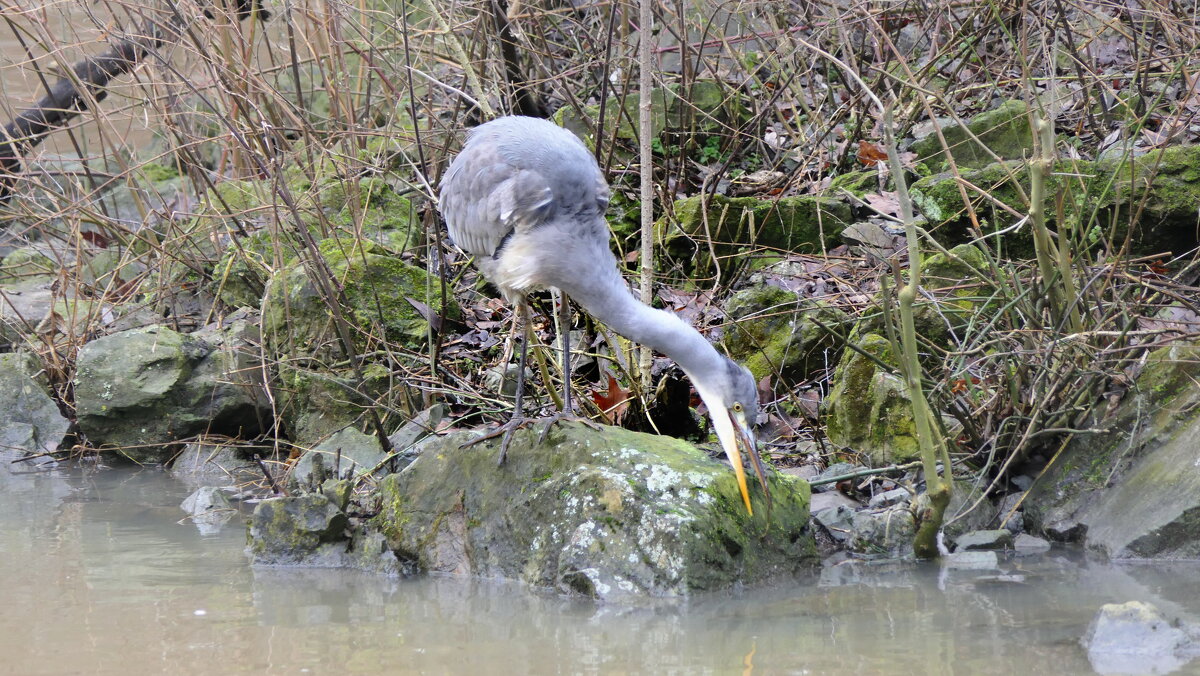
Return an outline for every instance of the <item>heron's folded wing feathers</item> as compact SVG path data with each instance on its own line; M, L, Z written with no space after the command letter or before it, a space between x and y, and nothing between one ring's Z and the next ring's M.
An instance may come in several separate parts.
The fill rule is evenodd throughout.
M467 253L478 256L492 256L510 231L534 227L545 220L553 201L553 194L547 180L538 172L514 167L486 148L472 154L469 148L454 161L443 180L440 209L445 217L450 235L454 242Z

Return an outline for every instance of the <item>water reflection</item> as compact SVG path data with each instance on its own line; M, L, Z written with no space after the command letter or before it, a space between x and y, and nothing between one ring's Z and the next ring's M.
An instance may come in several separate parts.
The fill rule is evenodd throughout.
M6 462L0 473L0 571L0 649L9 660L0 673L94 673L558 673L949 674L1092 673L1077 640L1101 603L1137 599L1154 603L1170 615L1197 615L1200 565L1118 567L1061 554L1005 564L1007 576L913 566L843 566L813 578L679 602L650 603L639 607L599 606L505 583L438 578L399 580L332 570L250 569L242 553L245 532L235 524L216 535L202 537L177 507L190 490L156 471L61 469L15 474Z

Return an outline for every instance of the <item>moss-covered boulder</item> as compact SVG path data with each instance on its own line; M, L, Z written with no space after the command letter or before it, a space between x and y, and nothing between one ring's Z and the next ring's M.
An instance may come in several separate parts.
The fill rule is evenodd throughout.
M959 168L980 168L1000 159L1022 159L1031 155L1033 148L1033 135L1025 102L1018 100L1010 100L993 110L976 115L966 126L956 124L940 128L948 149ZM943 171L946 164L945 151L936 133L913 144L912 149L921 161L936 171Z
M808 483L775 474L770 477L774 505L768 509L759 489L753 489L755 512L751 518L744 508L731 468L683 441L610 428L597 431L574 423L554 425L545 443L537 444L538 428L517 432L504 465L496 466L496 442L461 448L468 436L460 434L426 440L417 459L403 471L381 481L381 510L374 522L401 561L423 571L520 580L528 584L607 599L638 595L675 596L759 581L807 568L816 554L808 531Z
M77 416L81 432L96 446L116 447L122 455L138 463L158 463L170 458L178 450L172 442L204 432L237 436L257 434L269 426L270 406L257 375L256 327L243 319L226 326L215 326L186 336L161 325L129 330L96 339L83 346L79 353L74 383Z
M913 460L920 456L910 399L901 378L879 367L877 363L857 350L846 350L835 372L833 388L823 403L828 436L831 442L867 454L876 466ZM855 341L860 350L893 367L897 362L887 338L869 332Z
M842 333L848 332L848 317L844 312L821 301L801 299L796 293L774 286L762 285L738 291L727 303L726 310L732 322L726 332L724 342L732 358L749 368L757 381L767 375L777 375L793 382L803 380L830 363L836 362L840 352L838 339L821 325Z
M1045 213L1055 218L1058 195L1063 192L1066 223L1050 223L1065 237L1064 225L1085 224L1072 238L1084 247L1110 240L1121 244L1128 235L1134 253L1157 253L1168 250L1185 251L1197 246L1195 206L1200 202L1200 146L1176 146L1158 150L1132 159L1120 158L1091 161L1078 160L1057 162L1047 179ZM1029 211L1019 186L1029 195L1029 171L1023 160L992 164L963 174L964 181L987 191L988 198L968 191L972 204L987 225L984 235L1009 227L1016 219L993 205L994 199L1023 214ZM913 201L932 224L933 235L947 245L972 239L966 207L962 201L958 180L950 174L938 174L917 181L912 188ZM1005 234L998 242L1009 257L1032 257L1033 245L1028 226ZM1131 225L1130 205L1136 205L1138 220Z
M1200 467L1197 463L1197 442L1200 432L1200 345L1181 344L1153 351L1130 393L1109 419L1091 421L1086 427L1107 429L1108 433L1081 435L1072 440L1030 490L1024 504L1027 528L1056 540L1078 541L1115 559L1195 559L1200 557Z
M677 201L674 206L675 220L661 219L655 226L656 241L665 253L660 262L662 267L685 272L689 278L703 278L715 274L712 255L718 256L723 270L737 267L747 260L734 257L752 251L775 254L784 252L813 253L837 246L840 233L850 221L851 211L846 203L830 199L804 196L765 200L749 197L732 198L719 195L700 195Z
M452 298L443 307L439 281L424 270L409 263L373 242L348 238L332 238L320 242L319 247L325 265L332 274L332 286L340 291L341 313L351 326L357 346L361 348L383 339L419 350L428 337L429 323L420 308L430 308L440 316L457 318L461 313ZM264 332L272 349L280 354L335 355L341 353L327 298L323 297L313 279L320 271L299 261L294 261L274 274L268 284L263 307Z
M340 238L344 242L360 236L382 246L378 251L403 252L425 243L417 207L387 182L377 177L310 176L294 168L287 172L289 194L295 203L299 221L314 239ZM244 180L221 182L208 196L207 207L200 220L225 220L233 213L244 222L264 226L257 231L228 243L214 269L211 283L213 293L229 306L259 307L266 283L277 270L296 264L302 247L291 231L296 223L276 224L270 216L292 211L274 191L269 182Z

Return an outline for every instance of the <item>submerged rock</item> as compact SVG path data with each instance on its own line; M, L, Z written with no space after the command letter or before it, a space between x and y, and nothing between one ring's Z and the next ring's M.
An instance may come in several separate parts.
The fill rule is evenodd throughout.
M223 526L231 520L237 511L231 505L227 497L219 488L209 486L199 488L187 497L180 505L181 509L189 515L192 522L202 534L212 534L220 531Z
M1131 601L1123 604L1106 604L1092 621L1081 640L1093 668L1100 674L1164 674L1177 670L1200 653L1192 637L1183 628L1172 625L1153 604Z
M34 454L54 451L59 447L69 428L69 421L61 414L57 404L49 394L49 385L41 367L32 356L22 353L0 354L0 411L4 412L0 420L0 448Z
M469 437L461 434L426 440L417 459L405 470L382 480L380 490L382 509L372 524L386 536L389 547L410 568L433 572L513 579L535 585L607 599L632 595L679 596L806 569L815 560L815 549L808 529L808 483L771 473L773 504L769 509L754 486L755 512L751 518L745 510L731 468L685 442L613 428L596 431L578 424L557 424L544 444L536 444L537 428L517 432L504 466L496 466L496 442L460 448Z

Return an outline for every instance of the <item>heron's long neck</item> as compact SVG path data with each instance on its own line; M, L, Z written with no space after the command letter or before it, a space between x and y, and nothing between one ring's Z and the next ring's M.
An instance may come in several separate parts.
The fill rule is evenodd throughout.
M670 312L648 307L636 299L614 265L589 284L567 283L559 287L593 316L621 335L635 342L649 346L673 359L693 381L724 368L724 358L697 330Z

